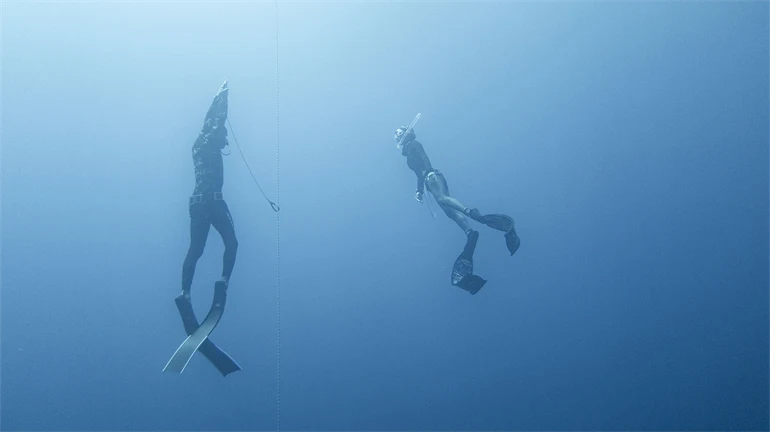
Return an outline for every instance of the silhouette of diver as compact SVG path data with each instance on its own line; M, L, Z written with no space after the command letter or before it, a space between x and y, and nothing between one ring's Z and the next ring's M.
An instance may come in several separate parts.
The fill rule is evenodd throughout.
M191 287L197 261L202 256L210 228L212 224L222 238L225 247L221 280L217 281L215 285L228 285L234 266L238 245L232 217L222 194L224 171L221 151L228 143L225 123L228 111L228 95L229 91L226 81L216 95L206 115L203 127L192 147L192 151L195 173L195 186L193 194L189 199L190 229L190 245L183 264L182 279L182 295L189 300Z
M400 126L395 133L395 140L399 143L398 147L406 158L408 167L416 174L417 180L416 200L422 203L424 188L429 191L445 214L457 224L467 236L465 247L454 263L451 278L452 285L457 286L471 294L476 294L485 284L486 280L477 275L473 275L473 256L479 236L479 232L471 228L466 216L478 222L503 232L507 248L512 256L517 251L520 245L520 240L514 228L513 219L509 216L501 214L481 215L478 209L467 207L458 200L450 195L449 187L445 177L439 170L433 168L422 144L416 140L414 129L409 130L408 126Z

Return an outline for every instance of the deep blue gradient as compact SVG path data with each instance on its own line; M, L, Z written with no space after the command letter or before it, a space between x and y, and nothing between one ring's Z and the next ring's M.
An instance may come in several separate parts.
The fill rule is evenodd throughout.
M301 2L279 4L277 33L274 3L205 2L57 3L2 2L2 157L0 429L14 430L276 430L280 376L280 430L768 430L769 259L770 8L767 2L461 2ZM181 377L160 373L184 334L174 306L189 235L187 202L194 180L190 150L213 95L226 77L230 84L230 118L245 155L266 193L283 207L279 220L262 198L235 148L225 160L225 192L240 244L225 315L212 339L236 358L245 369L224 379L198 354ZM448 284L451 268L465 237L439 210L435 218L413 199L416 180L392 141L395 128L410 121L421 111L416 133L457 199L484 212L513 215L523 245L510 257L500 233L481 226L475 271L490 281L475 297ZM222 243L213 229L193 285L193 303L202 319L221 269ZM276 99L276 33L278 37L279 105Z

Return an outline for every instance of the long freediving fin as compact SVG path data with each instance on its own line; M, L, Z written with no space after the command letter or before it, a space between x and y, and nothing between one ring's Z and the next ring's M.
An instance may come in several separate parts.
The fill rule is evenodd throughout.
M490 214L481 216L476 220L496 230L507 232L513 227L513 219L509 216L501 214Z
M520 247L520 239L516 233L513 219L509 216L501 214L490 214L481 216L476 220L494 229L505 232L504 237L506 241L506 246L512 256Z
M468 291L472 295L476 294L485 284L486 280L477 275L473 275L473 256L479 235L478 231L472 231L469 235L465 246L463 252L459 255L454 264L451 277L451 281L452 285L457 286L464 290Z
M198 349L216 327L222 316L225 306L227 285L222 281L217 281L215 284L214 296L211 308L203 322L179 347L163 369L164 372L171 372L182 373L192 357Z
M240 366L230 355L215 344L215 343L208 338L199 346L198 351L212 363L223 376L227 376L230 373L241 370ZM186 332L188 336L193 334L198 328L199 324L190 301L185 296L181 295L175 299L176 305L183 323Z

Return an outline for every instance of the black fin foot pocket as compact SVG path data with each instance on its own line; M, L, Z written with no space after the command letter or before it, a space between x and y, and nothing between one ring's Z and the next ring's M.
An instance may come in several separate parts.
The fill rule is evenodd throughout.
M479 210L477 208L473 208L468 211L467 215L472 219L478 222L483 223L484 223L484 216L481 215Z
M464 247L462 255L471 260L475 250L479 237L479 232L475 230L471 230L467 235L466 244Z
M496 230L508 233L513 227L513 220L510 216L499 214L488 214L490 215L485 215L481 218L480 222Z

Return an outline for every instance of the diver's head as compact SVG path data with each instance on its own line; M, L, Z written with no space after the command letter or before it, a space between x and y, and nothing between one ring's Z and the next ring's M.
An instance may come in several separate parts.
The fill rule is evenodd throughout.
M401 148L409 142L415 139L416 137L414 129L409 130L409 132L405 137L404 135L408 129L408 126L401 126L395 131L394 138L397 143L397 148Z

